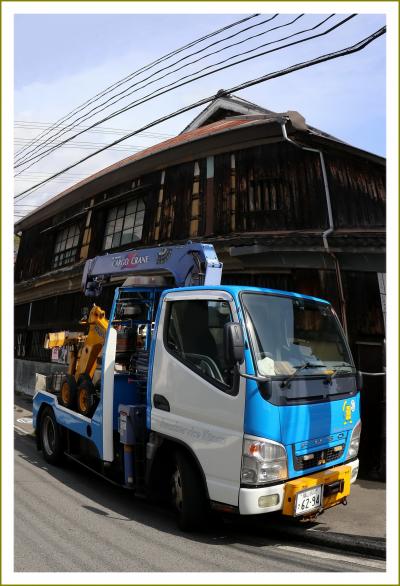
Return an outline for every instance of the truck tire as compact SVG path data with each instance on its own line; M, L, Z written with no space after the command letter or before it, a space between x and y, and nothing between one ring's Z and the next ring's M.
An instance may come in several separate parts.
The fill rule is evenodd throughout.
M200 529L204 526L207 515L207 502L202 478L192 458L182 451L176 451L174 455L174 465L170 480L170 491L172 503L176 513L178 526L183 531L190 531L196 529Z
M67 374L63 379L61 383L59 398L62 405L70 409L74 409L76 402L77 385L74 376Z
M98 403L96 391L92 381L88 375L84 374L78 379L77 386L77 405L79 413L87 417L91 417L93 414Z
M60 427L57 422L53 410L49 407L45 407L40 418L40 442L45 460L51 464L56 465L62 462L64 452L62 435Z

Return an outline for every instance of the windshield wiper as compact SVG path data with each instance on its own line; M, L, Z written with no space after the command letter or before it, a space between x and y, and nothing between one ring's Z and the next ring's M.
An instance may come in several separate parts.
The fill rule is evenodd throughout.
M309 368L317 368L321 367L326 368L326 365L318 363L318 364L313 363L309 362L306 362L301 365L295 366L295 371L287 378L283 381L282 382L280 386L281 388L285 388L292 379L296 377L296 376L301 370Z
M351 364L347 363L342 363L344 364L339 364L337 368L332 367L332 371L331 373L327 375L326 381L330 384L332 384L332 379L337 376L335 375L347 373L348 374L352 374L353 368ZM346 370L346 368L350 368L350 371Z

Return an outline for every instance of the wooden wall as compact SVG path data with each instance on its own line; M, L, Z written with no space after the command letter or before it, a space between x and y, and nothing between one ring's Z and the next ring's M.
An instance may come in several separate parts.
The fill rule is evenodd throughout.
M57 227L69 215L71 223L78 221L82 227L81 239L85 237L89 246L80 248L84 253L77 256L76 261L101 254L107 213L108 209L129 198L144 197L146 208L141 246L181 241L206 235L227 236L231 234L276 231L324 230L328 225L326 201L319 157L316 153L307 152L282 142L217 155L212 158L213 173L207 177L207 160L202 159L171 167L124 183L104 193L99 193L64 213L26 231L22 235L15 273L16 282L32 278L50 270ZM383 167L363 159L332 151L325 154L331 196L335 227L345 229L382 228L385 224L385 176ZM85 222L89 219L82 210L93 206L88 229ZM72 218L79 210L83 215ZM120 249L133 246L128 244Z

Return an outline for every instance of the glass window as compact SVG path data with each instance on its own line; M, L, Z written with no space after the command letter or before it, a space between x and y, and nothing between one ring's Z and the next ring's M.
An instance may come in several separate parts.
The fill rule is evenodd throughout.
M127 215L133 213L135 213L137 209L137 201L136 199L128 202L126 212Z
M135 221L135 215L133 214L129 214L131 215L126 216L124 225L124 229L127 230L134 227Z
M324 373L327 368L334 369L342 373L350 373L355 369L346 343L337 321L329 305L301 298L296 299L262 294L243 293L242 299L246 312L246 323L251 339L258 371L265 376L292 375L298 368L301 375L306 376Z
M143 225L144 219L144 211L138 211L136 215L136 225Z
M124 245L132 241L132 234L131 230L127 230L122 233L121 241L121 245Z
M78 224L74 224L62 229L57 233L54 252L52 268L57 268L74 262L76 255L79 241L80 229Z
M144 217L145 204L143 199L134 199L115 207L109 210L107 218L103 243L103 249L106 250L114 248L140 240L142 236Z
M166 326L166 344L168 349L180 360L206 379L224 388L232 386L232 373L225 363L223 341L224 325L232 320L228 301L191 300L169 302L169 311Z

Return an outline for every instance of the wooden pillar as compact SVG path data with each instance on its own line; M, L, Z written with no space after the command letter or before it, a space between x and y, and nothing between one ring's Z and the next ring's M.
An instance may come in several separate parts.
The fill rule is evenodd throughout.
M207 157L206 164L207 169L206 180L205 206L206 208L206 221L205 234L206 236L214 234L214 212L215 208L214 203L214 158L215 157L211 156Z
M195 162L194 167L194 173L192 191L191 204L190 227L190 237L194 237L198 236L200 215L200 202L199 198L200 186L200 168L198 162Z
M158 199L156 213L155 221L154 236L154 241L157 242L160 237L160 228L162 211L164 196L165 169L161 174L160 186L158 195Z
M92 208L94 204L94 198L91 198L89 205L89 209L87 213L86 218L83 236L82 242L80 250L80 261L87 259L88 255L91 238L92 229L91 229L90 225L92 214Z
M231 154L231 160L230 183L230 220L229 225L230 231L235 232L236 228L236 163L235 154Z

